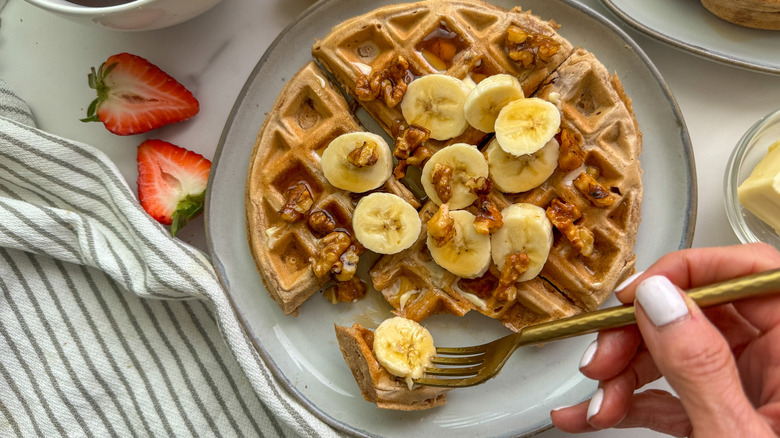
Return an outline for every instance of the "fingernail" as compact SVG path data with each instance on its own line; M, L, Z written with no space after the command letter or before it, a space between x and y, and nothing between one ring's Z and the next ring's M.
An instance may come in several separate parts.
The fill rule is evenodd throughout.
M581 369L589 365L593 358L596 352L598 346L598 342L599 341L595 340L589 344L584 353L579 364L579 368Z
M563 405L565 406L560 406L553 409L551 410L554 411L558 411L564 409L570 408L573 405Z
M591 400L588 407L586 419L590 421L592 417L596 415L599 411L601 407L603 401L604 391L602 388L598 388Z
M655 326L660 327L685 317L689 315L689 311L685 302L674 285L665 276L653 276L644 280L637 286L636 299Z
M633 274L627 278L617 286L614 292L619 292L623 290L643 273L644 273L644 271L640 271Z

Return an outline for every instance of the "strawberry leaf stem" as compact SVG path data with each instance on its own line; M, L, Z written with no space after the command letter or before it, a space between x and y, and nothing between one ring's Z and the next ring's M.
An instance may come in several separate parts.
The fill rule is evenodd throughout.
M172 221L170 230L172 236L175 236L181 228L182 228L187 224L189 220L197 216L203 209L205 197L205 191L197 195L190 195L186 197L179 202L175 211L172 215Z

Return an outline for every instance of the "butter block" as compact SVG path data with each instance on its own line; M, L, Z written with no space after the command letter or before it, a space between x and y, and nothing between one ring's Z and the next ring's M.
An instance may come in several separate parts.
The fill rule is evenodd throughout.
M780 140L770 146L767 153L753 170L750 175L738 188L738 198L741 204L750 212L773 228L780 235Z

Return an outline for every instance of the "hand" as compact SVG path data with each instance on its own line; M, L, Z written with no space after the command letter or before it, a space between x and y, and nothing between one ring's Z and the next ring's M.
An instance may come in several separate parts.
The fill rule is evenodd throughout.
M645 271L626 281L615 294L622 303L636 303L637 326L601 332L585 353L580 364L581 373L599 382L599 388L590 401L552 411L551 416L555 427L568 432L583 432L614 427L644 427L675 436L718 437L776 437L780 432L780 296L749 299L703 311L677 288L687 289L780 267L780 254L769 245L754 244L728 247L683 250L666 255ZM665 378L680 398L661 390L633 391L661 377Z

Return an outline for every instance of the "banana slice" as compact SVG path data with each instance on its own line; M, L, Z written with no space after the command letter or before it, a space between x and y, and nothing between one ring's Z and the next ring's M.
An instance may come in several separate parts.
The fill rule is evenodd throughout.
M379 254L395 254L411 246L417 239L421 231L421 222L418 213L414 207L397 195L386 193L376 192L361 198L354 210L352 224L356 239L366 248Z
M527 203L517 203L509 206L502 210L503 226L491 236L491 244L492 258L499 270L503 270L506 259L509 255L517 253L525 253L530 261L528 269L517 281L526 281L535 277L542 269L546 261L553 242L552 226L543 208Z
M430 235L427 239L427 245L432 257L437 264L455 275L466 278L475 278L484 274L490 266L491 258L491 244L490 235L478 234L474 226L475 215L465 210L456 210L448 212L454 221L453 231L455 235L442 246L437 246Z
M488 164L483 154L474 146L464 143L456 143L440 150L430 157L423 168L421 176L421 182L427 196L439 206L446 202L452 210L464 208L472 204L478 198L466 184L467 180L483 177L487 178L489 174ZM436 188L442 180L440 175L433 175L437 164L448 167L452 172L448 186L452 197L444 201L440 196Z
M558 166L559 144L555 138L551 139L547 144L538 151L532 154L517 156L505 152L494 137L488 145L485 152L489 167L491 179L497 189L505 193L517 193L524 192L539 186L550 177Z
M400 317L395 317L384 320L374 331L373 351L378 362L390 373L396 376L404 378L410 390L413 386L413 380L422 377L424 373L424 368L432 365L431 358L436 354L432 335L428 330L418 323L412 320Z
M510 102L502 108L495 122L495 131L499 144L504 151L516 155L532 154L540 149L556 134L559 129L561 121L560 112L554 104L539 98L525 98Z
M470 125L481 131L489 133L494 131L495 122L501 109L512 101L524 98L524 92L518 79L508 74L497 74L485 78L469 93L464 104L465 118Z
M470 89L464 82L454 77L443 74L430 74L416 79L409 84L400 105L403 115L407 123L422 126L430 131L430 138L438 140L446 140L457 136L464 132L468 125L463 110L463 106Z
M332 186L355 193L360 193L379 188L392 174L393 159L391 150L387 143L381 136L366 132L354 132L341 135L332 140L322 154L321 165L325 177Z

